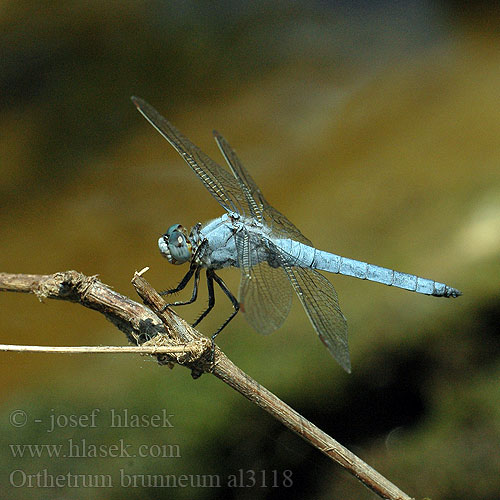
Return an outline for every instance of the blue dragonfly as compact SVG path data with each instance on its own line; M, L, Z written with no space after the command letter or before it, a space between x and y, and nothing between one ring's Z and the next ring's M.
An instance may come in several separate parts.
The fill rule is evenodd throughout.
M366 263L319 250L282 214L270 205L229 144L218 132L214 131L215 140L231 170L221 167L184 136L149 104L140 98L132 97L132 101L140 112L175 149L196 174L210 193L226 211L222 216L204 224L198 223L188 232L181 224L171 225L158 241L160 252L172 264L190 263L189 270L177 287L161 292L162 296L182 291L194 277L193 293L189 300L167 304L174 306L189 304L196 301L201 270L205 269L208 288L208 306L196 320L194 327L211 311L215 304L214 283L218 285L234 306L232 313L213 335L212 340L241 310L254 329L263 334L271 333L282 325L290 310L294 289L317 334L332 355L348 373L351 369L347 337L347 322L340 309L337 294L333 286L319 271L341 274L421 293L441 297L458 297L462 292L443 283ZM242 271L238 300L215 271L228 267L237 267Z

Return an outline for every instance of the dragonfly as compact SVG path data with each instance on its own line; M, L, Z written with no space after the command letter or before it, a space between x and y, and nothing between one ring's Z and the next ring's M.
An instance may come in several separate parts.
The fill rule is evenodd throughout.
M171 225L158 241L159 251L170 263L178 265L189 262L189 269L177 287L161 292L162 296L181 292L193 278L193 291L190 300L173 302L164 307L191 304L197 299L200 272L205 269L208 289L208 305L192 326L197 326L215 306L214 283L218 285L234 306L231 314L212 336L212 341L241 310L254 330L267 335L281 326L289 313L295 291L314 329L327 349L344 370L351 371L347 334L347 322L340 308L337 294L332 284L319 271L341 274L438 297L458 297L462 292L443 283L341 256L317 249L286 217L268 203L257 185L225 138L215 130L212 134L230 170L223 168L204 153L143 99L132 96L133 104L146 119L172 146L195 173L209 192L226 211L222 216L204 224L198 223L188 232L181 224ZM238 298L234 296L216 272L227 267L240 268L241 276Z

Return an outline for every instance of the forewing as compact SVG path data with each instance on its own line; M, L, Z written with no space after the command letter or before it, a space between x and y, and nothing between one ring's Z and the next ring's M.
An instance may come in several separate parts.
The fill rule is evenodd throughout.
M304 268L284 266L289 278L313 326L320 338L332 355L346 371L350 373L351 369L347 337L347 325L346 320L340 309L336 292L332 284L323 276L315 270Z
M234 175L245 188L247 199L249 195L253 201L250 205L255 217L261 222L265 223L273 232L273 236L280 238L290 238L305 244L312 246L312 243L301 233L299 229L282 214L268 203L257 185L251 176L241 162L233 149L222 135L214 130L214 137L223 155L231 169Z
M262 201L259 195L260 191L253 180L244 168L235 152L224 137L216 131L213 131L214 137L219 148L230 168L234 176L240 184L243 192L244 192L253 217L260 222L262 222L262 212L263 206Z
M209 191L227 212L236 212L247 216L251 215L246 196L236 178L232 176L230 172L220 166L203 152L144 100L132 96L132 101L141 113L176 150L198 176Z

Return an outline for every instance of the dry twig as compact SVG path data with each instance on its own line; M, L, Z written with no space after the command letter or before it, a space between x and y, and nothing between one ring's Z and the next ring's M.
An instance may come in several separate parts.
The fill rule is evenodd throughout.
M139 273L134 274L132 283L148 308L112 290L98 280L96 276L88 277L74 270L50 275L33 275L0 273L0 291L9 291L33 293L41 300L45 298L68 300L100 312L127 335L128 340L143 349L135 347L137 353L145 349L157 358L160 364L178 363L191 369L194 379L205 372L210 372L259 406L330 458L339 464L382 498L393 500L413 500L362 460L302 416L238 368L216 346L214 361L212 363L211 342L191 327L169 309L162 312L164 301ZM22 350L41 351L44 347L34 346L17 346ZM45 348L44 352L60 352L64 349L75 348ZM79 352L89 352L86 347Z

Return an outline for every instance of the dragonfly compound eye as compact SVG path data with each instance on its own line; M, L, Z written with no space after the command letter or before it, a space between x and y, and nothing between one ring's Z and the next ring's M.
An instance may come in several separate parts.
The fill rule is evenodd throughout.
M158 243L160 251L164 257L166 257L171 264L182 264L190 260L192 255L192 245L185 228L179 224L177 224L168 228L167 232L159 238Z

